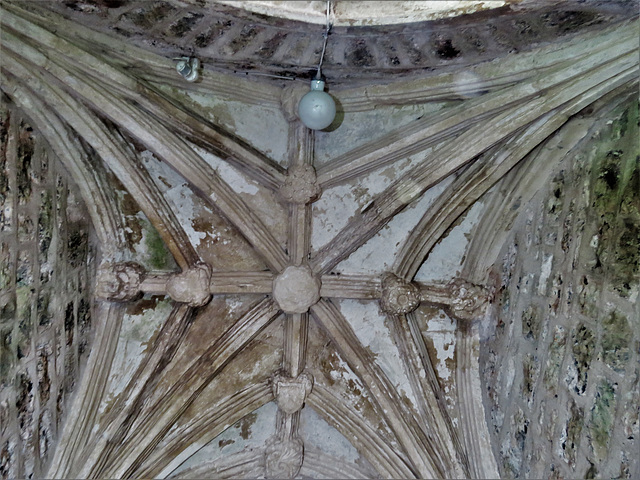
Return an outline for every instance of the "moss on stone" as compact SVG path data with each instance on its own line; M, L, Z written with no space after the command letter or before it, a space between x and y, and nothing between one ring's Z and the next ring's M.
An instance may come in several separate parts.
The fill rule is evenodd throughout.
M560 326L556 326L554 332L554 336L549 348L545 371L544 374L543 381L547 389L555 392L558 379L558 375L564 354L566 343L566 334L564 329Z
M593 452L599 461L606 459L608 451L608 446L614 424L614 415L616 395L615 394L614 386L605 379L598 385L593 407L591 411L590 435Z
M53 236L53 206L51 194L47 191L41 192L40 209L38 219L38 230L39 250L45 262L46 260L47 253Z
M522 330L523 336L536 342L538 341L541 326L540 311L536 305L529 305L523 312L521 317L522 325Z
M576 456L576 452L579 446L580 438L584 422L584 410L577 405L572 399L571 401L570 412L570 416L566 423L565 429L566 433L566 440L562 443L563 455L565 459L571 466L575 465Z
M159 270L168 269L173 262L171 260L171 255L162 239L155 228L149 224L148 228L145 229L145 245L147 249L148 257L148 262L151 268Z
M602 337L603 361L611 368L620 373L624 372L626 364L630 356L629 342L633 335L632 331L627 318L623 315L615 311L611 311L601 322L603 330Z
M576 393L580 395L584 395L587 387L588 377L588 373L591 366L591 361L594 353L595 345L595 334L590 328L583 324L579 324L576 329L572 349L576 371L576 377L571 379L571 383Z

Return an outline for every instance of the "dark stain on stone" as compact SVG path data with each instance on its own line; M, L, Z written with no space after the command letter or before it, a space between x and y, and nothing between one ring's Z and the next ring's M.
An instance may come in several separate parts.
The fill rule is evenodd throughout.
M574 390L579 395L584 395L587 387L588 377L588 372L591 366L591 362L595 347L595 335L585 324L580 324L576 329L574 336L574 340L572 348L574 358L574 362L577 372L577 377L575 380Z
M31 163L34 152L35 144L31 127L22 122L20 126L20 132L18 141L17 164L17 196L20 204L26 204L30 198L32 189L31 172L32 167Z
M612 311L601 322L603 330L602 337L603 361L611 368L619 373L623 373L630 356L629 339L633 337L633 333L626 317L616 311Z
M271 58L286 38L288 34L283 32L277 32L274 36L265 42L256 52L259 57L265 59Z
M599 14L595 12L579 11L553 11L543 14L541 17L542 22L548 27L554 27L558 29L559 33L564 34L573 32L579 30L580 28L600 22Z
M48 402L50 395L51 380L49 374L49 358L48 356L47 345L41 345L38 349L38 360L37 364L38 384L38 388L40 400L40 405L44 405Z
M177 9L168 2L157 2L144 7L135 9L125 14L124 17L140 28L147 29L151 28L156 25L171 13Z
M169 29L169 33L174 36L179 38L191 31L198 22L204 15L199 13L190 13L170 25Z
M256 36L262 29L259 29L252 25L245 25L240 32L240 34L234 38L232 42L228 46L228 50L234 55L248 46Z
M235 443L236 442L232 439L227 439L225 440L220 440L218 443L219 448L222 448L228 445Z
M439 57L443 59L448 60L458 57L460 54L460 50L459 50L453 46L452 40L447 39L445 40L438 40L436 43L436 52Z
M75 317L74 306L73 300L66 305L65 315L64 326L66 334L66 344L70 345L73 343L74 333Z
M346 56L346 61L350 66L361 67L370 67L376 65L376 60L369 50L364 39L359 39L353 42Z
M562 454L569 465L573 467L575 465L576 455L579 446L580 438L584 422L584 410L576 404L572 398L570 401L570 416L565 425L566 436L561 445L563 451Z
M240 428L240 436L245 440L247 440L251 434L251 427L255 422L257 418L257 413L253 412L244 417L236 424L236 428Z
M616 151L609 151L606 158L614 161L609 162L604 165L599 176L603 180L606 185L608 189L613 190L617 189L620 172L619 165L617 162L617 160L622 152Z
M522 314L521 318L522 324L522 332L524 337L531 340L537 341L540 331L541 324L540 313L539 308L535 305L530 305Z

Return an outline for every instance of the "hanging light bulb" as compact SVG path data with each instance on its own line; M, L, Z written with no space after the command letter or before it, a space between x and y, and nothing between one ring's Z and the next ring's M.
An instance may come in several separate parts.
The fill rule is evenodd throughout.
M309 128L315 130L320 130L329 126L335 118L336 112L336 107L335 102L331 96L324 91L325 82L321 80L315 79L311 81L311 91L305 94L300 101L298 107L298 115L303 124Z
M324 91L325 83L321 78L321 69L326 47L329 32L331 27L330 18L330 1L327 1L327 18L326 29L323 35L324 39L323 47L316 76L311 82L311 91L304 95L300 101L298 107L298 116L305 126L314 130L319 130L329 127L335 118L336 108L335 102L331 96Z

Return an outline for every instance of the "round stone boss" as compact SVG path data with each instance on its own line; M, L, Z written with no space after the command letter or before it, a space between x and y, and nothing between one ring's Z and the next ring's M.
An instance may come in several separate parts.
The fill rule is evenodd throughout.
M305 265L299 266L288 266L274 279L273 290L273 295L280 308L286 313L304 313L320 299L320 290L321 282L313 275L309 266Z

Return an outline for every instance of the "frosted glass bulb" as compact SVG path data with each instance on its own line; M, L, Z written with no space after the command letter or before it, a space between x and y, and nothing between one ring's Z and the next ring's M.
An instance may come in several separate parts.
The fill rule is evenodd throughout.
M313 130L320 130L329 126L334 120L336 113L336 108L335 103L332 97L324 91L325 82L321 80L311 80L311 91L304 95L300 101L298 107L298 116L305 126Z

